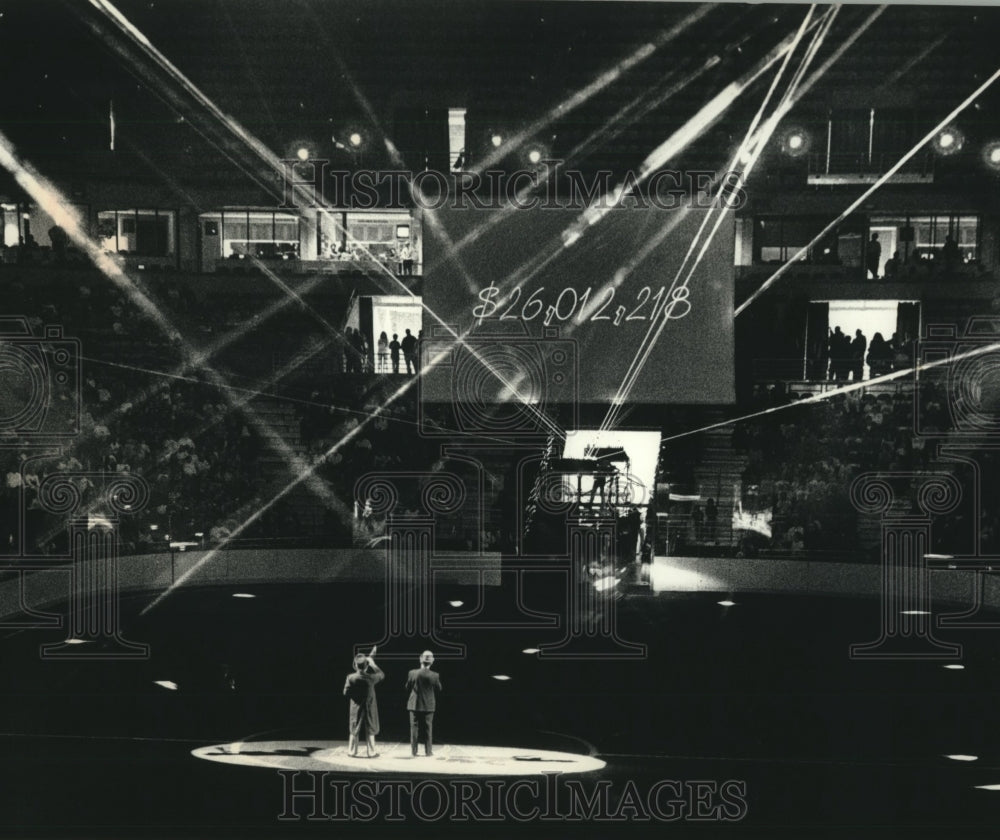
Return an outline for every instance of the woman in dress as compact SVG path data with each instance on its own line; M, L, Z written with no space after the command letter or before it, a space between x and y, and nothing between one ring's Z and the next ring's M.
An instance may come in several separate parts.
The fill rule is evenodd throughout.
M380 335L377 344L378 359L377 364L377 370L380 374L386 372L388 367L388 346L389 342L387 334L384 330Z
M359 737L365 737L368 757L377 757L375 738L380 728L375 685L384 680L384 674L374 661L375 648L368 655L356 654L354 661L354 672L346 677L343 693L350 700L349 721L349 740L348 747L350 756L358 756Z

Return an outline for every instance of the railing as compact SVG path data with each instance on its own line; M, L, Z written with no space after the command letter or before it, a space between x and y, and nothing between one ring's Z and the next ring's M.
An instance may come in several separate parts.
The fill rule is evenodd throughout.
M786 276L792 276L813 281L823 281L856 282L864 279L864 272L860 266L813 263L798 260L788 271ZM736 279L741 280L753 278L762 280L782 266L782 261L772 263L756 263L752 265L736 266ZM794 255L797 249L789 247L789 256Z
M820 362L813 363L801 358L785 358L755 358L752 363L752 378L755 383L782 382L796 387L798 393L803 393L803 389L818 392L833 390L848 384L851 380L832 380L824 375L815 375L813 364L825 364ZM876 394L886 393L890 394L912 389L912 379L905 378L865 386L864 391Z
M752 376L754 382L801 380L807 379L806 361L802 358L759 358L752 361Z
M534 483L525 507L525 516L524 537L527 538L531 531L538 508L539 499L548 471L549 464L554 456L557 443L556 434L549 434L542 457L539 463Z
M778 289L791 283L813 284L817 289L825 284L845 286L852 283L852 292L868 297L882 296L886 297L919 295L921 291L917 284L933 284L934 292L940 292L942 283L993 284L997 279L996 271L977 261L947 267L942 260L912 260L898 268L892 277L881 276L878 281L870 279L861 267L795 262L782 276ZM737 298L745 297L753 292L783 266L781 262L736 266ZM970 287L963 292L974 296L987 295L991 298L996 294L985 287L979 290Z
M216 273L229 273L246 274L260 272L263 266L275 272L339 274L357 273L388 272L395 276L420 276L420 265L414 264L412 275L403 275L400 270L398 261L385 259L377 260L369 258L347 259L302 259L298 257L226 258L218 257L214 261L212 270Z
M864 175L875 176L882 175L894 166L908 150L898 152L883 152L873 154L870 160L866 153L832 153L829 157L829 166L826 152L814 152L808 156L808 175ZM898 170L899 174L920 176L925 179L932 179L935 172L936 155L928 150L915 155Z

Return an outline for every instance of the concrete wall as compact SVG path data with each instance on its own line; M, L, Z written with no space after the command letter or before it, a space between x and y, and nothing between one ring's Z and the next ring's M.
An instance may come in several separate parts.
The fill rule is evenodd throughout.
M210 556L202 551L168 553L120 557L118 563L119 590L124 593L149 590L151 600L175 581L190 573L183 583L188 586L232 586L283 583L384 583L386 555L384 550L359 549L285 550L243 550L221 551ZM51 571L36 571L23 574L23 594L19 575L11 575L0 583L0 620L23 615L25 607L38 610L62 604L69 598L70 565L54 565ZM436 582L475 586L481 579L485 585L496 586L500 584L500 559L498 554L473 555L444 552L435 556L432 566Z

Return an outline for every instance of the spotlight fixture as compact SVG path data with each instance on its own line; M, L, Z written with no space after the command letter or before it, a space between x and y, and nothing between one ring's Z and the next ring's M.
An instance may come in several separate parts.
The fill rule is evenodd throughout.
M935 137L933 143L934 149L939 155L948 156L957 153L962 149L965 139L961 131L956 126L948 126L939 131Z
M1000 172L1000 140L994 140L984 146L982 153L983 160L987 167L995 171Z
M340 129L336 134L331 137L332 142L336 148L351 154L359 153L364 151L367 144L368 137L364 130L354 124Z
M793 127L786 130L781 137L781 148L783 153L791 157L799 157L807 154L811 146L811 138L808 132L798 127Z
M299 138L289 143L285 148L285 158L303 163L307 162L311 159L318 157L318 150L315 143L305 138Z
M494 148L499 148L503 143L504 139L502 135L498 132L493 132L490 137L490 142Z
M543 162L551 156L547 146L539 142L529 142L522 147L521 155L523 162L528 166L534 168L544 165Z

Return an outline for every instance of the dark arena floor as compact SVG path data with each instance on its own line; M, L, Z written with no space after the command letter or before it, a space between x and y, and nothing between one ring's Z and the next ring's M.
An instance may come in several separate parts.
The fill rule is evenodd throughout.
M741 594L727 597L710 593L618 596L619 637L647 645L645 659L562 660L529 651L559 639L557 629L439 631L438 642L467 644L464 662L440 655L435 665L445 686L435 721L435 758L416 758L408 770L385 770L386 754L406 754L405 674L415 661L394 660L391 642L378 655L387 678L377 689L381 715L380 759L344 758L348 704L340 694L354 642L382 636L382 587L338 585L240 587L241 599L231 587L182 587L143 617L149 593L130 594L123 602L123 636L152 645L149 659L134 661L43 661L38 646L66 635L44 630L8 631L3 638L2 746L6 775L0 798L8 830L17 836L298 836L313 833L400 835L419 827L447 836L512 831L510 808L521 812L527 832L577 836L582 826L566 819L598 792L586 831L627 835L669 831L694 836L929 836L946 829L966 834L993 826L1000 794L982 787L1000 783L1000 742L995 725L997 652L992 632L962 632L962 670L934 661L855 661L847 648L877 636L878 604L875 599ZM454 820L462 778L478 800L473 823ZM304 796L286 801L288 783L300 792L318 780L332 792L321 803ZM375 786L391 779L405 788L396 810ZM576 755L606 765L589 773L567 768ZM454 586L444 596L473 604L477 591ZM541 788L509 789L518 778L542 780ZM488 766L501 753L514 760L515 770ZM216 760L199 760L192 752L212 752Z

